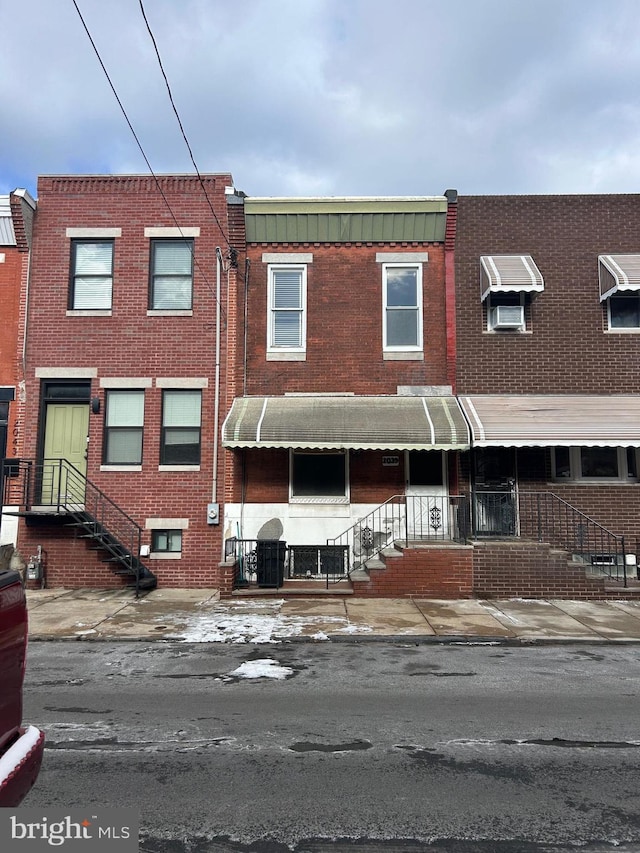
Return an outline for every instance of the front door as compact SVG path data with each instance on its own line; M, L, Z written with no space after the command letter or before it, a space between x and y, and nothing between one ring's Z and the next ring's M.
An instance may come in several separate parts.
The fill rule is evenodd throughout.
M474 496L473 507L475 536L512 536L516 534L517 527L516 474L516 458L514 448L475 448L474 453Z
M89 403L69 400L64 402L50 399L45 401L45 423L43 449L43 463L41 489L41 501L42 505L69 504L83 504L85 488L84 483L87 467L87 444L89 420ZM57 460L66 460L79 472L80 476L61 465Z
M407 475L406 493L407 497L407 532L409 539L447 538L449 526L447 490L445 464L446 458L443 451L408 451L405 460Z

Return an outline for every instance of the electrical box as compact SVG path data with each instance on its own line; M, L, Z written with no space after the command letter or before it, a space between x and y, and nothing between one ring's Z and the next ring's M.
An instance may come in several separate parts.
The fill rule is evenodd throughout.
M214 525L219 524L219 503L209 503L207 509L207 523L210 525Z

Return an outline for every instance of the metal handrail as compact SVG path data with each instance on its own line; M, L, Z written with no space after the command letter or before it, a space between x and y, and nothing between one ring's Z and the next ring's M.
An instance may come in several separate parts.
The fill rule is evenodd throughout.
M137 597L139 593L141 566L139 556L143 529L123 510L96 485L65 458L47 459L35 463L30 460L5 460L3 466L3 505L16 506L29 512L36 507L70 515L77 523L86 527L112 556L116 557L135 574Z

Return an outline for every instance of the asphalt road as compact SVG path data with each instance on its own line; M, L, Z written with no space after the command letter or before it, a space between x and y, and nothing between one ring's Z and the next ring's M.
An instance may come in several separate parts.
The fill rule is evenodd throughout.
M45 642L30 644L25 703L25 718L47 730L47 747L42 773L25 806L134 805L141 814L141 850L156 853L323 851L441 851L447 853L549 853L580 848L581 853L640 851L640 646L565 646L521 648L495 645L327 644L236 645L168 643L95 643Z

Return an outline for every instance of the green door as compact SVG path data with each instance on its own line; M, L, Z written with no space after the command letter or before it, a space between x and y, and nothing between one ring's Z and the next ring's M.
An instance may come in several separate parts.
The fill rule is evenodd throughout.
M44 465L42 479L42 503L46 505L58 503L58 494L62 504L69 503L84 504L84 478L87 468L87 443L89 419L89 406L84 403L48 403L46 409L46 417L44 447ZM82 477L69 473L54 460L65 459L81 473Z

